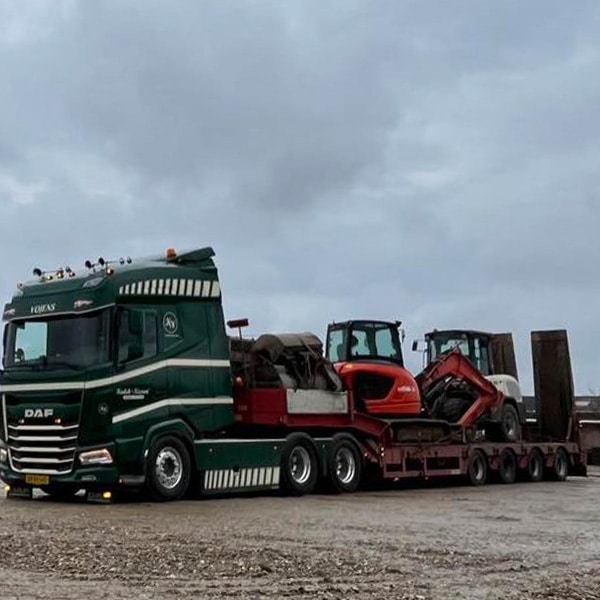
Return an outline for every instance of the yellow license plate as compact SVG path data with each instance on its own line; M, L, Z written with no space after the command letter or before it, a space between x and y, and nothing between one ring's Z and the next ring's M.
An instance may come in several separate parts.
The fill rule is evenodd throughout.
M25 478L25 482L30 485L48 485L50 481L49 476L45 475L27 474Z

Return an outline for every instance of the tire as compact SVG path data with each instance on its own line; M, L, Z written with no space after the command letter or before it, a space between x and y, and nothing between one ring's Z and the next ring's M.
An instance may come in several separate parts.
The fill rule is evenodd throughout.
M436 418L448 421L450 423L458 423L460 419L468 409L472 402L468 399L461 396L444 397L440 401L440 405L436 412Z
M360 484L362 476L362 456L357 444L350 437L343 436L333 439L333 443L329 452L327 462L328 480L331 490L336 493L351 493L355 491Z
M555 454L553 463L548 472L549 478L555 481L565 481L567 478L569 470L569 457L564 448L559 448Z
M486 483L488 470L487 459L484 453L480 450L476 449L471 454L468 461L467 470L467 475L470 483L474 486L481 486Z
M41 487L42 491L49 496L54 499L63 501L71 499L76 495L79 490L80 489L62 485L49 484L49 485Z
M495 428L495 436L497 437L497 441L508 442L520 442L522 436L521 425L518 413L515 407L509 403L504 403L502 407L499 420Z
M174 436L164 436L153 442L148 455L146 483L151 496L156 501L168 501L181 499L187 492L191 478L191 461L189 453L184 443L178 438Z
M297 433L289 436L283 447L281 461L281 487L283 491L291 495L301 495L313 493L319 477L319 465L316 450L310 437L305 434Z
M500 453L498 464L498 477L500 482L506 484L515 483L517 472L517 462L516 457L512 450L506 448Z
M544 457L542 453L538 448L533 448L529 454L527 460L526 476L528 481L533 482L538 482L544 479Z

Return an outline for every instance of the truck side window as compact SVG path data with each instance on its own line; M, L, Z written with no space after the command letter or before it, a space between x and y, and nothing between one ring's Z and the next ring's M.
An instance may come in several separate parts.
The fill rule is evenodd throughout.
M157 315L153 312L146 311L144 314L144 356L152 356L156 354L158 350L157 347Z
M129 309L122 311L119 324L118 351L118 363L124 363L144 358L148 358L156 354L158 350L157 345L157 317L155 312L137 309Z

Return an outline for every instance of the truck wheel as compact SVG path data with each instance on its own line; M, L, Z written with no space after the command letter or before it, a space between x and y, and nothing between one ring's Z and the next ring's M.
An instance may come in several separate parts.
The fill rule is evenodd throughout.
M521 426L518 413L514 406L508 403L505 403L502 408L500 418L498 425L501 437L501 441L510 442L517 442L521 440Z
M501 483L508 484L515 482L517 471L517 463L515 455L510 449L506 448L501 452L499 458L498 475Z
M356 443L350 438L344 436L334 440L328 456L328 469L330 486L335 493L351 493L357 490L360 483L362 475L362 456Z
M186 446L179 438L172 436L167 436L157 439L151 446L147 461L147 485L153 499L160 501L177 500L184 496L188 488L191 477L191 460Z
M480 486L485 484L487 479L487 460L485 454L480 450L477 449L473 451L468 460L467 473L470 483L475 486Z
M544 457L542 453L538 448L533 448L529 454L527 461L527 480L531 482L538 482L542 480L544 475Z
M310 494L314 489L318 479L319 472L317 455L312 440L308 435L297 433L289 436L282 451L281 468L281 485L283 490L290 494L297 495Z
M549 471L549 478L555 481L564 481L567 479L569 468L569 457L567 453L563 448L559 448L556 452L552 466Z

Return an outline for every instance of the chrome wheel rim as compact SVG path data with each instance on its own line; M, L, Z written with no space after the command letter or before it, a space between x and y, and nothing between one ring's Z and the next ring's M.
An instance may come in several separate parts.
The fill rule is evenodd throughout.
M290 476L296 484L301 485L305 484L309 480L311 473L311 463L310 456L306 448L297 445L290 454L289 461L288 460Z
M539 478L541 474L542 470L542 462L538 454L534 454L530 460L530 469L531 477L535 479Z
M567 473L568 468L567 464L567 460L564 454L560 453L556 459L556 471L559 476L562 477Z
M155 463L155 473L158 481L163 488L170 490L174 489L181 481L183 476L183 462L180 453L175 449L171 447L164 447L157 455Z
M481 458L482 457L478 456L474 458L472 465L473 472L473 476L476 481L479 481L483 479L484 473L483 463Z
M335 471L338 481L344 484L349 484L354 480L356 469L356 462L354 454L349 448L340 448L335 455Z

